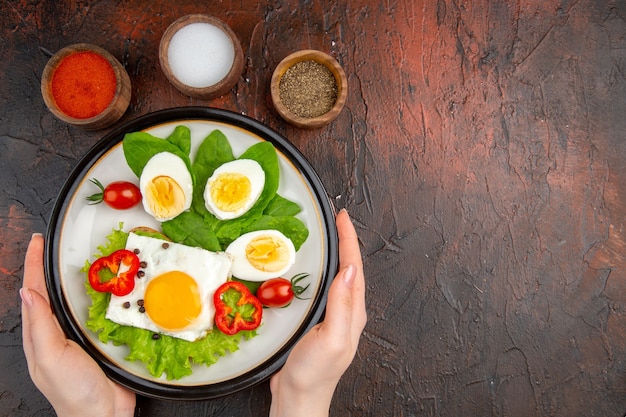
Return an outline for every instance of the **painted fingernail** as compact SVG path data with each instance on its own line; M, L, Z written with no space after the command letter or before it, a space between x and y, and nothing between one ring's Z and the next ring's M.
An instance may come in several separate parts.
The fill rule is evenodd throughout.
M33 299L32 295L28 289L26 288L20 288L19 293L23 303L30 307L33 303Z
M350 288L351 288L354 281L354 279L356 275L356 269L353 264L349 264L345 269L343 273L343 279L345 284Z

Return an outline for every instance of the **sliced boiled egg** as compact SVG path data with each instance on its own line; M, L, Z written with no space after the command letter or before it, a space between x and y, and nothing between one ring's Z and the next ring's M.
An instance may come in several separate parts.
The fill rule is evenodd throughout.
M140 190L142 194L142 201L145 211L161 222L170 220L190 208L192 200L193 184L191 175L184 161L178 156L169 152L162 152L153 156L146 164L140 176Z
M276 230L260 230L243 234L229 245L225 252L231 256L233 260L231 271L232 275L240 279L251 281L261 281L282 276L288 271L295 262L296 252L292 241L282 233Z
M207 182L204 193L205 205L208 211L215 215L219 220L225 220L237 218L243 215L255 204L262 192L265 184L265 172L257 161L249 159L240 159L223 164L217 168Z
M224 253L217 253L155 238L130 233L126 245L126 249L135 252L141 261L140 271L135 279L135 287L131 293L123 297L111 295L105 318L119 324L136 327L190 341L202 339L213 326L215 311L213 296L218 287L230 278L231 257Z

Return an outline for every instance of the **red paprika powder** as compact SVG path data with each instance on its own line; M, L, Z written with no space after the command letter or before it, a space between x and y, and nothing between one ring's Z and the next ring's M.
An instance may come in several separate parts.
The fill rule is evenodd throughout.
M69 116L79 119L85 119L93 117L99 114L110 104L114 97L116 89L116 77L112 65L102 56L93 51L75 52L63 59L54 71L51 83L51 90L55 101L60 110Z

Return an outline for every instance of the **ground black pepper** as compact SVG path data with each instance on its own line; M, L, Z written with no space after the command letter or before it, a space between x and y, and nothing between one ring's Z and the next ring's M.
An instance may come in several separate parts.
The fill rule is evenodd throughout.
M289 110L296 115L303 118L314 118L322 115L331 110L337 99L338 91L337 83L335 78L331 71L324 65L314 60L305 60L295 64L287 69L281 78L279 86L280 99Z

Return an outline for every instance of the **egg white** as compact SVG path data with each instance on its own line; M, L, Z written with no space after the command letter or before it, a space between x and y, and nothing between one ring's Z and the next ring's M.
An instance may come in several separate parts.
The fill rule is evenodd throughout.
M265 186L265 173L260 165L257 161L249 159L238 159L223 164L215 170L211 177L207 181L204 193L205 205L208 211L215 215L218 219L223 220L238 218L247 212L256 202L260 196ZM211 187L214 182L221 175L226 173L235 173L243 175L250 181L251 189L250 194L244 203L242 207L234 211L225 211L220 209L212 198L211 193Z
M142 194L142 201L145 211L157 220L161 222L170 220L190 208L192 200L193 186L193 180L185 162L178 156L169 152L161 152L149 159L141 174L139 187ZM181 187L184 197L181 210L169 213L165 216L161 216L157 214L152 210L149 198L150 194L147 191L147 187L153 179L160 176L170 177Z
M141 261L146 263L145 267L141 269L146 275L135 278L135 287L131 293L125 296L116 296L112 294L105 317L121 325L132 326L168 335L189 341L193 341L203 338L213 326L215 311L213 300L214 293L219 286L228 280L232 261L230 256L224 253L217 253L172 242L167 242L167 248L163 248L164 240L138 235L130 232L125 249L132 251L139 250L138 256ZM166 272L175 270L181 271L189 275L197 282L202 304L200 315L197 319L183 330L175 331L167 331L160 328L153 322L145 312L140 312L138 302L144 299L145 290L152 279ZM123 307L126 302L131 303L129 308Z
M230 244L225 251L228 254L232 257L232 263L231 272L233 276L245 280L258 282L282 276L292 267L295 262L296 256L296 251L292 241L282 233L276 230L259 230L243 234ZM288 257L283 268L277 271L267 271L259 270L249 262L246 256L246 247L250 241L262 235L269 235L284 242L288 250Z

